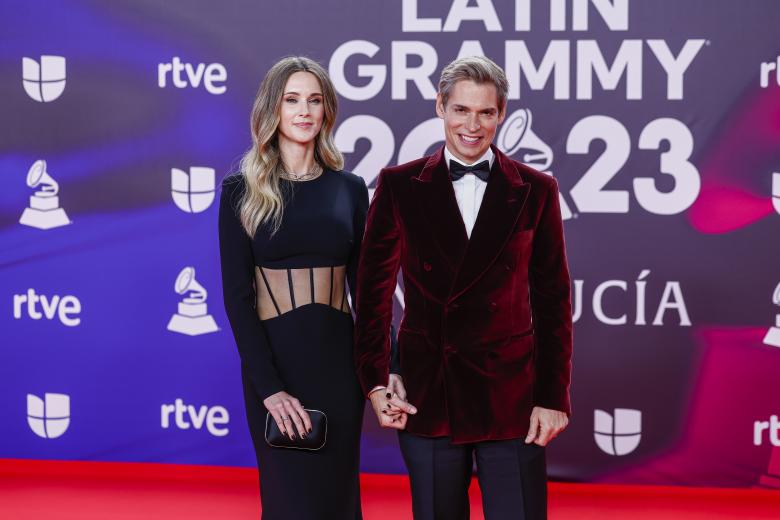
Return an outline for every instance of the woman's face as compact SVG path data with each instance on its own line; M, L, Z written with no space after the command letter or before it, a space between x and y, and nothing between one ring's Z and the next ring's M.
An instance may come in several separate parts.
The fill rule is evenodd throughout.
M279 136L280 140L286 140L300 144L312 143L317 136L322 126L325 111L322 90L318 80L312 73L300 71L292 74L288 79L284 91L280 111Z

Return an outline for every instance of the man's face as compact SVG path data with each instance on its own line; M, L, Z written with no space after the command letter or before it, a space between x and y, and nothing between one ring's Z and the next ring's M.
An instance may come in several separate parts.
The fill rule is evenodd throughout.
M436 106L437 114L444 122L446 145L450 152L458 159L466 164L472 164L486 152L493 140L498 126L504 121L505 109L499 112L497 91L494 83L479 83L469 80L462 80L455 83L451 91L446 106L442 105L441 95L437 96Z

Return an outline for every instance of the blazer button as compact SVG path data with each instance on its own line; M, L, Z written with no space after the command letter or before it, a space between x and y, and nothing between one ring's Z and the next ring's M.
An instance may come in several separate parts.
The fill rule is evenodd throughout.
M511 271L514 270L514 266L511 262L506 264L505 263L505 267L507 271Z
M490 302L489 307L490 312L496 312L498 308L498 305L494 302Z
M448 356L454 354L456 351L454 347L452 345L448 344L446 345L445 345L443 350L446 356L447 354Z
M428 272L432 270L432 265L428 262L424 262L423 265L424 270Z

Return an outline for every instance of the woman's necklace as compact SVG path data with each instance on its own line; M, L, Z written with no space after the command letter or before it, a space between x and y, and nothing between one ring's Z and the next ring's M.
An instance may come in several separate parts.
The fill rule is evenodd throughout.
M293 181L305 181L312 180L316 178L323 173L323 168L319 164L315 164L315 165L312 171L299 174L294 173L282 172L281 174L282 178Z

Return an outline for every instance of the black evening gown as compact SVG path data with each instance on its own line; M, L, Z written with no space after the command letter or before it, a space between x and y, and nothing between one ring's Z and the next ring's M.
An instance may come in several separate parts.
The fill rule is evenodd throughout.
M225 307L240 354L247 417L259 469L263 520L353 520L362 518L359 491L359 456L360 434L365 399L358 384L353 361L353 321L345 289L346 279L353 302L358 259L368 203L366 183L356 174L326 170L312 181L281 181L286 200L281 227L272 236L270 225L261 225L253 240L245 233L238 217L238 203L245 186L242 175L232 175L223 180L219 216L220 253ZM264 438L266 412L263 399L282 390L299 399L304 407L323 411L328 417L327 442L320 451L311 451L269 447Z

